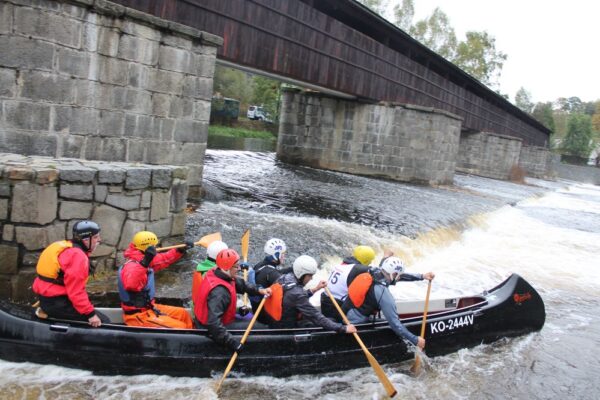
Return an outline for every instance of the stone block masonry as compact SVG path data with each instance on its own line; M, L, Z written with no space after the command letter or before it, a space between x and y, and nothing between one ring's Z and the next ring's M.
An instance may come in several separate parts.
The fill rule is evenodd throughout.
M107 161L141 162L151 164L183 165L189 168L188 182L192 193L199 193L206 147L216 48L223 43L221 38L186 26L167 21L103 0L0 0L0 152Z
M97 161L91 161L0 153L0 260L0 298L24 299L31 296L30 286L35 274L35 267L40 253L46 246L55 241L71 237L72 227L75 222L84 219L92 219L100 224L102 243L91 256L99 272L109 272L122 262L122 252L128 245L133 235L139 230L150 230L166 241L181 240L185 229L185 211L188 188L187 181L188 168L178 166L162 166L113 162L109 164Z
M441 110L400 104L367 104L330 98L322 95L303 93L293 90L283 92L277 153L278 158L287 162L361 175L375 176L402 181L432 184L451 184L454 176L461 126L461 118Z
M496 179L507 180L509 179L511 168L519 164L519 157L522 146L522 140L519 138L484 132L477 133L462 133L460 140L460 148L458 156L457 171Z

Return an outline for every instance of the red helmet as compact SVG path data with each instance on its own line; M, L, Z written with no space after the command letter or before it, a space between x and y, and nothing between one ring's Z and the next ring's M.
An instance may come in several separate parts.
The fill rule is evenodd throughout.
M218 267L224 270L230 270L240 259L240 257L236 251L232 249L222 249L217 255L216 259L216 263Z

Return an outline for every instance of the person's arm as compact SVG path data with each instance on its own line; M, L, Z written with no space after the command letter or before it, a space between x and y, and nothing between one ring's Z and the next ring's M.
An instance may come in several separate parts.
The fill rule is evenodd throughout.
M156 272L166 268L180 259L184 254L176 249L172 249L165 252L157 253L152 260L149 266Z
M68 298L77 312L85 316L89 319L95 315L94 307L90 301L86 289L86 284L89 272L89 259L81 250L72 248L62 252L59 257L59 262L64 274L64 283Z
M397 281L420 281L424 279L424 275L422 274L406 273L402 273L399 280Z
M314 324L328 330L335 331L339 333L346 333L346 328L344 324L337 323L326 317L310 303L306 292L302 291L302 293L298 294L294 302L298 311L308 320Z
M374 290L375 299L379 299L379 305L380 309L384 315L393 331L399 336L409 341L414 345L417 345L418 341L418 337L410 332L400 321L398 316L395 302L393 297L389 290L382 285L375 285Z
M233 349L237 348L238 343L226 329L222 322L222 316L229 307L231 299L228 290L221 286L216 286L209 294L207 299L208 315L206 326L210 335L215 342Z
M239 295L240 294L246 293L251 296L262 296L262 294L256 286L256 285L250 283L243 280L242 278L236 277L235 282L236 287L236 291Z

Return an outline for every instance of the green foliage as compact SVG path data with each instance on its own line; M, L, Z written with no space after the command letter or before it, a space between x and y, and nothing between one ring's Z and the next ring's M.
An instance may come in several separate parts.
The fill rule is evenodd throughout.
M224 136L235 137L250 138L275 139L275 137L272 133L265 131L258 131L246 129L230 127L223 126L217 125L210 125L208 132L209 136Z
M504 63L508 56L495 48L495 38L491 36L486 32L479 32L471 31L466 33L466 40L459 43L456 52L456 56L452 61L462 69L488 86L493 87L498 85L498 80Z
M541 123L553 132L555 132L556 126L555 128L555 123L553 114L552 103L548 102L543 103L539 102L533 107L532 115L535 119Z
M250 74L235 69L216 65L213 85L213 93L218 96L232 98L240 101L242 110L246 109L248 104L252 101L252 97L254 94L254 83Z
M561 97L556 100L556 108L557 108L568 113L580 113L584 112L584 105L579 97L571 97L567 98Z
M263 107L274 120L278 119L279 100L281 83L277 81L260 76L254 76L254 94L252 98L253 104L260 105Z
M515 105L523 111L529 113L533 112L534 105L531 99L531 95L525 88L521 87L517 92L515 96Z
M384 15L387 7L387 1L379 0L359 0L359 2L366 6L375 12L381 15Z
M596 135L600 135L600 100L595 102L597 103L596 104L595 111L592 117L592 126L593 130L598 134Z
M440 8L436 8L430 16L418 22L409 29L409 33L416 39L448 60L454 60L457 49L457 41L454 29L450 24L449 18Z
M587 115L579 113L570 114L568 121L567 133L562 143L561 148L563 154L587 158L594 146L593 141L591 118Z
M406 32L409 32L412 26L412 21L414 17L414 5L413 0L402 0L401 6L400 4L395 5L393 10L395 22L396 25Z

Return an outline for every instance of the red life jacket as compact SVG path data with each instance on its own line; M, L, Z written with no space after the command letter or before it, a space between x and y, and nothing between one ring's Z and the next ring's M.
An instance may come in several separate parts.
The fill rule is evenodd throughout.
M194 299L194 310L197 320L204 325L207 323L209 313L207 300L210 292L220 284L229 290L231 300L228 308L222 316L222 323L226 325L234 321L235 319L237 295L234 281L226 281L215 275L215 268L208 271L204 276L200 285L197 296Z
M367 294L373 283L373 276L368 272L357 275L351 283L348 289L348 294L351 301L356 308L360 308L363 304L367 295Z
M274 283L271 287L271 295L265 301L264 310L270 317L276 321L280 321L282 316L283 304L283 295L284 293L282 285L278 283Z

